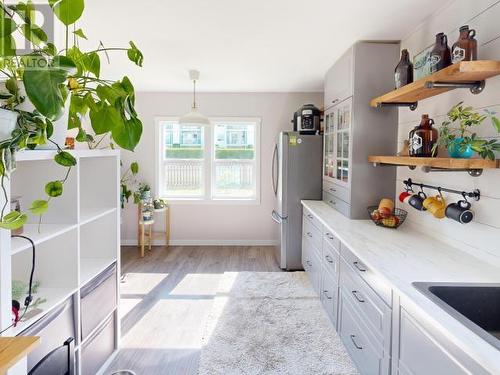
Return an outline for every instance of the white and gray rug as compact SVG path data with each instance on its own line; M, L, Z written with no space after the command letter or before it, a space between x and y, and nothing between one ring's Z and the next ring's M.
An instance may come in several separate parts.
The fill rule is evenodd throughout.
M330 323L305 273L301 272L288 273L282 272L241 272L243 273L224 273L206 328L200 362L199 375L289 375L344 375L358 374L337 334Z

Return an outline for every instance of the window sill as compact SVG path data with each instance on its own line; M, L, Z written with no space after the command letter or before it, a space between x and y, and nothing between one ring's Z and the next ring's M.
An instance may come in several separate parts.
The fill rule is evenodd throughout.
M260 199L217 199L209 200L205 199L187 198L162 198L170 205L174 206L187 205L226 205L239 206L256 205L260 205Z

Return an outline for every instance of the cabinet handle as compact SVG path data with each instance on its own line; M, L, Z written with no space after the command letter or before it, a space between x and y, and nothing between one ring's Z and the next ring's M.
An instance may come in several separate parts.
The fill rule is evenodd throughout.
M327 231L326 235L328 239L333 240L336 238L330 233L328 232Z
M326 297L328 300L332 300L334 298L329 296L328 297L328 292L329 291L325 290L323 292Z
M332 192L336 192L337 190L333 188L329 188L330 191Z
M360 263L356 261L354 262L353 263L353 264L357 270L358 269L361 272L365 272L367 271L364 267L360 266Z
M363 349L363 347L357 344L355 340L356 335L355 337L355 335L350 335L350 337L353 343L356 348L356 349L361 350Z
M328 255L326 255L325 258L329 263L333 263L334 262L332 258Z
M339 101L338 97L337 99L332 100L332 104L334 104Z
M335 204L337 203L331 200L328 202L333 205L337 205Z
M306 262L309 267L312 267L313 266L312 263L313 262L307 261Z
M352 293L358 302L363 303L365 302L365 300L359 296L359 292L355 290L353 291L352 292Z
M314 218L311 214L307 214L307 217L312 220Z
M308 237L312 238L313 237L311 233L312 232L308 232L306 233Z

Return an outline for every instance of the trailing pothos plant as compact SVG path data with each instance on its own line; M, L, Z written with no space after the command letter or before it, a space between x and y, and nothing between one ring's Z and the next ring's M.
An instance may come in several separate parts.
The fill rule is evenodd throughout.
M128 202L133 193L132 190L137 186L137 181L136 177L139 171L139 166L137 162L132 162L128 168L122 173L120 181L120 196L121 206L122 210L125 207L125 203ZM123 162L121 160L119 165L123 166ZM134 194L134 201L135 199L135 192Z
M0 71L4 77L4 89L0 91L1 107L18 112L17 126L9 138L0 142L0 172L2 188L6 197L4 183L15 166L15 152L50 142L56 121L64 115L69 117L63 124L69 129L77 129L76 141L85 142L92 147L109 138L110 146L116 146L133 151L141 138L142 124L135 109L135 90L130 80L126 76L118 80L108 80L101 77L101 62L103 57L109 62L109 51L123 51L136 66L142 66L143 56L132 40L127 48L108 48L101 42L91 52L80 49L80 41L87 38L83 30L75 27L84 10L84 0L48 0L48 4L65 29L65 43L60 49L49 40L46 33L35 21L35 7L30 0L13 5L7 5L0 0ZM55 162L67 168L65 175L59 180L48 182L45 187L47 197L33 202L29 210L37 216L45 213L51 199L60 196L71 169L76 163L76 159L57 144L57 152L54 158ZM23 225L27 219L26 214L15 211L5 214L7 203L1 209L0 228L15 229ZM23 55L16 52L15 35L24 37L34 47L31 52ZM20 109L24 101L29 101L35 109L30 111ZM83 119L89 119L92 131L85 130ZM65 114L65 108L69 102L69 114Z

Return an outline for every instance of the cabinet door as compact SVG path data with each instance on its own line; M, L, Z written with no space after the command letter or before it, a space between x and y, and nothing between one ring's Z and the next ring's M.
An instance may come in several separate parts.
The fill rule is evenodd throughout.
M334 107L335 115L335 129L334 133L335 143L335 174L334 176L335 182L342 186L349 186L351 175L351 146L352 104L352 98L349 98L338 105Z
M456 358L450 353L420 324L403 309L401 309L399 361L398 360L399 373L403 374L420 375L438 374L443 375L463 375L480 374L475 370L468 370L461 364L458 358Z
M335 141L334 118L335 112L333 109L325 113L324 143L324 148L323 146L324 153L323 170L324 180L333 180L335 171Z
M337 60L327 73L325 79L325 103L324 101L325 108L332 106L351 96L353 92L353 50L351 47L342 57Z

